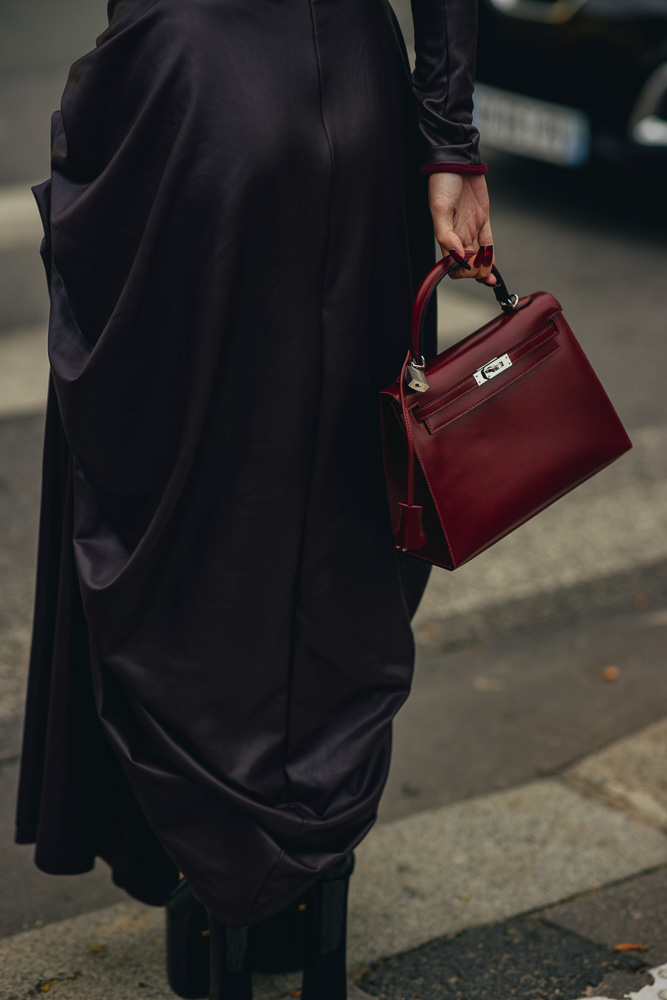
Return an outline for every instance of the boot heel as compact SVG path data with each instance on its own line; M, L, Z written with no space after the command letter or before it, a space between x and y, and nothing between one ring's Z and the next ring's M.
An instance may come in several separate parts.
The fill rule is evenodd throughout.
M354 866L354 854L348 854L339 862L326 871L310 891L307 950L303 974L301 1000L347 1000L346 954L347 906L349 882Z
M172 991L185 1000L200 1000L209 996L209 967L208 919L205 907L196 897L187 879L181 879L172 892L165 907L166 919L166 938L167 978Z
M307 899L304 895L283 911L276 915L250 927L251 957L253 970L273 974L291 972L303 969L306 950L306 939L308 919L307 906Z
M209 1000L252 1000L252 973L250 957L249 934L247 926L236 928L222 924L209 913L210 939L210 973Z

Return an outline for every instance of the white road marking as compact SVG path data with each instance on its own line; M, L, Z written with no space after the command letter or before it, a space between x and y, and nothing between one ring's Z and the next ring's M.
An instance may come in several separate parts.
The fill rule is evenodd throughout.
M662 965L649 970L648 973L654 977L654 984L644 987L637 992L626 994L627 1000L667 1000L667 965ZM594 997L590 1000L610 1000L610 998L602 997Z
M48 371L45 330L41 327L20 329L0 334L0 418L36 412L45 407ZM447 288L443 295L444 305L439 311L440 317L439 342L442 349L474 330L497 312L492 303L471 301L468 297ZM25 199L18 195L13 201L0 192L0 249L9 246L6 235L12 231L17 235L22 212L27 215L26 205L20 207ZM28 190L31 212L37 221L23 242L38 245L42 226L31 194Z
M454 282L450 279L443 279L438 288L438 349L441 351L473 332L486 323L500 314L500 309L492 292L479 285L472 284L477 294L473 297L458 290L461 282Z
M38 247L43 234L41 221L34 197L30 189L32 184L40 182L25 182L0 187L0 250L4 250L33 245Z
M7 417L38 412L46 406L49 366L47 352L46 329L41 326L21 329L0 335L0 417Z

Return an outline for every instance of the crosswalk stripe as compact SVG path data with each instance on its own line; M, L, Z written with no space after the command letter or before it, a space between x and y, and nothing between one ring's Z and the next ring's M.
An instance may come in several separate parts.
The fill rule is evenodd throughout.
M0 418L40 411L45 405L48 368L45 330L41 327L28 327L0 334ZM487 320L494 309L485 302L477 302L458 292L448 290L441 310L439 335L440 349L455 341ZM4 203L0 193L0 249L2 248L3 232L5 240L13 225L18 233L22 211L27 216L26 206L15 208L22 203L19 196L13 204L8 198ZM35 243L41 231L39 218L29 191L30 209L37 221L25 242ZM3 231L3 220L10 227Z
M31 185L38 182L25 182L9 185L0 186L0 251L13 249L22 246L38 244L42 235L42 224L33 195L30 189Z
M49 367L47 353L46 332L43 326L20 329L0 336L0 418L22 415L40 411L45 407Z

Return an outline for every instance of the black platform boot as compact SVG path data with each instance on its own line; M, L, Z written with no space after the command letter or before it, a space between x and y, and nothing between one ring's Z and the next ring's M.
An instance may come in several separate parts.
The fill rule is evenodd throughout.
M335 865L326 870L309 892L308 907L308 933L302 987L301 1000L347 1000L346 956L348 883L354 867L354 856L351 852Z
M292 972L303 968L305 959L308 917L308 899L304 895L275 916L250 926L251 958L253 970L272 974Z
M173 889L166 904L166 940L167 974L169 984L174 993L186 1000L200 1000L209 996L209 927L206 909L196 896L187 879L181 879Z
M202 1000L209 996L209 928L207 911L186 879L182 879L173 890L166 905L166 945L168 982L173 992L186 1000ZM253 970L275 974L297 971L304 968L308 914L306 896L297 900L280 913L250 927L251 962Z
M347 991L346 970L346 928L348 884L354 865L354 857L351 853L326 871L306 894L277 915L241 931L230 929L213 919L209 930L209 914L186 879L182 879L173 890L166 906L167 973L171 989L186 1000L245 1000L252 996L250 975L246 973L246 966L265 973L281 973L304 969L303 1000L345 1000ZM209 978L216 964L215 981Z
M209 996L210 1000L252 1000L252 972L250 956L249 930L247 926L233 928L221 923L209 912L210 940L210 977Z

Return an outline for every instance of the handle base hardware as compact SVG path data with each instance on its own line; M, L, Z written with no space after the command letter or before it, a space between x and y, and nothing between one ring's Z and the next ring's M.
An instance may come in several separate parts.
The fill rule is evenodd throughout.
M513 293L505 299L498 299L499 303L505 312L512 312L517 309L519 302L519 294Z

